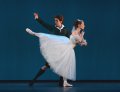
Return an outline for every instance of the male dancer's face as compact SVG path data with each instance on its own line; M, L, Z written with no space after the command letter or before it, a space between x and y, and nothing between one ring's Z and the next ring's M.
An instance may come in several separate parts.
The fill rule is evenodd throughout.
M62 20L61 22L58 18L54 18L55 23L56 27L61 27L62 25Z

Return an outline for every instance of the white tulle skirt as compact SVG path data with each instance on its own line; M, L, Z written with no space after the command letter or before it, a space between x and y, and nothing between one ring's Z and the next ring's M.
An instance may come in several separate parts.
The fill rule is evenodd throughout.
M39 37L40 46L40 50L43 56L46 60L50 66L50 67L53 71L54 72L59 75L65 78L72 80L76 80L76 63L74 50L71 42L72 41L68 40L70 39L64 36L59 36L50 34L40 33L36 33L36 36Z

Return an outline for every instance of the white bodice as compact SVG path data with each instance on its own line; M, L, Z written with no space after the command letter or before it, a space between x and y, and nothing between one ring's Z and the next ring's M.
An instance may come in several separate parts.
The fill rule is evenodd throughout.
M83 45L87 45L87 42L84 38L83 36L82 40L81 41L81 36L77 34L75 35L70 35L70 40L73 46L73 49L76 45L77 44L78 44L82 46ZM82 34L84 37L84 33L82 33Z
M80 37L79 35L73 35L75 36L71 35L70 36L70 40L73 45L73 47L76 46L77 41L79 41Z

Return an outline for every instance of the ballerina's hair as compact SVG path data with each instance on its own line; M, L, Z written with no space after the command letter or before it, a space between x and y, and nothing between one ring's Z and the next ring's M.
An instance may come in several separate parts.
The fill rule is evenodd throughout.
M76 29L78 26L79 23L81 25L83 21L84 20L77 19L74 23L74 28Z

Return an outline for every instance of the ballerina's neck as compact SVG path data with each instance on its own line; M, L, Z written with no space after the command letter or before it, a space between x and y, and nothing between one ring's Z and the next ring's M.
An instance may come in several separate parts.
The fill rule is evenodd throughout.
M76 30L72 32L72 35L76 35L80 34L80 31L81 29L78 30L77 28Z

